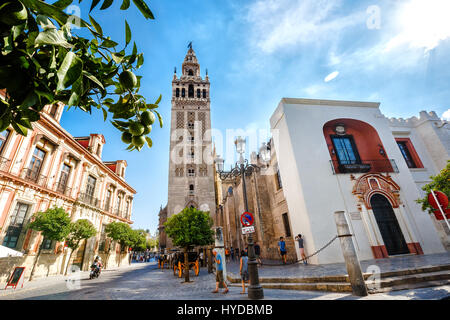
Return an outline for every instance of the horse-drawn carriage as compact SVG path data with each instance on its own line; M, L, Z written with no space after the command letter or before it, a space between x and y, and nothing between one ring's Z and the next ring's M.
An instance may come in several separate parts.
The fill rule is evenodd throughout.
M158 268L163 269L165 264L168 266L165 268L169 268L169 262L168 255L163 253L161 253L158 258Z
M174 276L179 275L177 276L181 278L184 272L186 266L184 256L184 252L177 252L173 258L173 270ZM193 269L196 276L198 276L200 268L199 264L199 260L198 253L196 252L188 252L188 266L189 270Z

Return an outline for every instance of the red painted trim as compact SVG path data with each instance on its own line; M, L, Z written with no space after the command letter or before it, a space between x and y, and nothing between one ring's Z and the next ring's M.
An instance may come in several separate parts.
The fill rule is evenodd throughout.
M414 244L416 248L417 254L419 255L423 255L424 253L421 247L420 243L417 242L415 243Z
M3 228L9 211L15 195L15 192L14 192L10 190L9 189L10 193L2 214L0 217L0 226Z
M377 259L387 258L388 256L387 251L384 245L380 245L382 246L371 246L371 248L374 258Z
M424 167L410 139L411 138L395 138L395 141L400 142L406 142L406 145L411 156L416 166L416 168L424 168Z
M415 243L407 243L408 248L410 253L415 254L417 254L416 248L414 244Z

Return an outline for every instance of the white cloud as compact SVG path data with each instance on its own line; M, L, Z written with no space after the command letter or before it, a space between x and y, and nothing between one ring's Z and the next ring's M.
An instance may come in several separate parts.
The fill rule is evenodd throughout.
M272 53L280 49L300 44L311 43L317 43L321 40L326 39L335 39L339 32L346 28L363 22L365 13L361 12L350 15L337 17L333 16L334 10L340 6L342 1L314 0L259 0L248 7L248 11L247 20L253 25L253 38L254 44L266 53Z
M384 50L389 51L400 46L406 45L412 48L422 48L428 51L433 49L438 46L440 41L450 38L450 20L448 17L450 10L450 1L446 0L412 0L400 6L394 18L397 24L398 33L388 41Z
M331 73L325 77L324 81L327 82L328 82L334 79L338 76L339 72L337 71L335 71Z
M444 121L445 120L450 121L450 108L444 112L441 117Z

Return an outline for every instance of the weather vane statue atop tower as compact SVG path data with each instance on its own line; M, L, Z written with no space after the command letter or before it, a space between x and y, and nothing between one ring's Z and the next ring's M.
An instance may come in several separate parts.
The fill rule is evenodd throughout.
M192 49L192 41L190 41L188 45L188 48L191 49Z

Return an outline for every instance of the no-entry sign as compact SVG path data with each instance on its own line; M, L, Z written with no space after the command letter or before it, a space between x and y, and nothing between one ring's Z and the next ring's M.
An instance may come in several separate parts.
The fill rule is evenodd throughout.
M241 216L240 220L242 224L244 227L248 227L254 224L254 219L253 215L249 212L244 212Z

